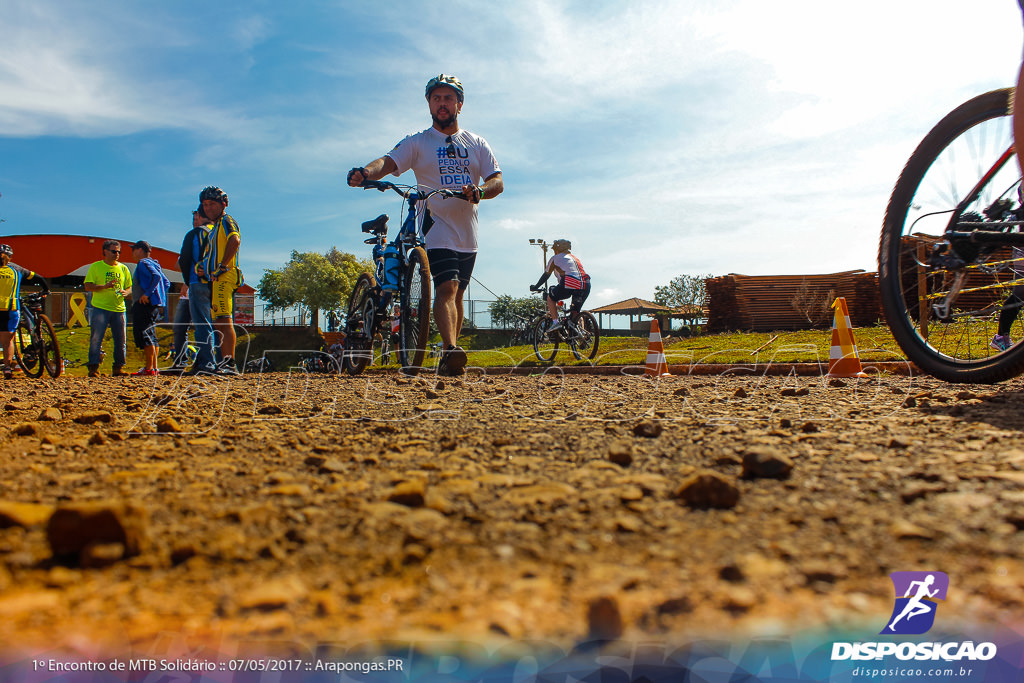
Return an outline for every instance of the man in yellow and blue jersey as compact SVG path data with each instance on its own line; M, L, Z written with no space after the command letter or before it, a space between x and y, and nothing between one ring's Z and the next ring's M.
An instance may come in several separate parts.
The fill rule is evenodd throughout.
M3 349L3 361L2 370L4 379L12 379L11 363L14 356L13 341L15 332L20 321L20 291L23 280L42 279L33 272L11 262L13 255L13 250L8 244L0 244L0 345Z
M203 212L212 225L204 257L196 267L197 275L211 284L212 315L216 332L220 333L221 360L217 367L219 374L238 374L234 359L236 337L233 325L234 296L237 290L244 282L243 276L238 264L238 255L241 239L237 222L225 212L228 205L228 196L221 188L209 186L203 189L199 196Z

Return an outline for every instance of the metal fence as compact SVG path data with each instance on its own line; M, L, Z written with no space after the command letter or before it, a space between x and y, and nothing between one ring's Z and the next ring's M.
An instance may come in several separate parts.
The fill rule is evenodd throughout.
M311 325L310 310L301 308L283 311L268 311L266 305L251 296L247 297L252 302L242 302L243 296L237 296L236 305L243 303L249 304L238 308L252 311L252 317L243 321L236 319L240 325L290 327L299 327ZM47 313L54 324L60 326L67 326L72 319L71 297L81 292L52 291L47 303ZM465 300L465 328L490 329L494 328L489 309L492 300ZM167 309L167 318L171 320L178 303L179 294L171 293L169 297L169 305ZM328 319L329 311L319 311L319 324L322 329L328 329ZM343 311L337 311L339 324L343 324L344 316Z

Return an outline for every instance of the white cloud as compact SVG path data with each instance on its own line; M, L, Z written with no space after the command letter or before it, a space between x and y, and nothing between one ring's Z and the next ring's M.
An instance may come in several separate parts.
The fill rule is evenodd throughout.
M107 0L91 5L8 0L5 4L5 44L0 56L0 135L10 137L73 135L100 138L171 129L193 167L172 182L186 187L201 170L246 177L230 187L249 232L242 260L283 263L290 248L327 250L334 243L363 255L357 224L385 210L396 216L397 200L343 188L345 170L383 154L404 135L429 125L421 88L429 74L456 72L468 87L464 125L488 138L505 172L506 193L481 208L482 247L476 274L491 290L525 295L525 281L535 277L541 257L526 238L567 236L595 278L592 306L632 296L653 297L653 288L682 273L800 273L873 267L876 236L890 188L915 144L946 111L979 90L1010 84L1020 57L1020 16L1010 0L979 0L967 11L953 0L869 0L851 5L808 0L645 0L629 3L528 0L516 5L455 0L442 7L402 1L372 7L318 6L298 21L287 10L223 8L217 18L223 39L214 44L188 9ZM470 28L451 22L452 14L473 16ZM459 50L442 49L450 36L457 34ZM282 237L280 225L302 226Z

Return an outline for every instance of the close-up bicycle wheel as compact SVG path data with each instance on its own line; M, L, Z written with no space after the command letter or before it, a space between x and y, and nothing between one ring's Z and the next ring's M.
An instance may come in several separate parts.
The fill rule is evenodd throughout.
M422 367L428 342L431 305L431 276L426 251L421 247L416 247L409 252L409 261L404 273L403 289L401 296L400 329L398 345L399 363L404 372L414 374Z
M590 312L583 312L577 321L576 326L579 332L579 336L575 339L574 346L574 354L579 358L593 359L597 355L600 338L600 330L596 319Z
M14 347L16 360L27 376L34 378L40 377L44 370L41 349L41 341L32 334L27 317L24 312L14 335Z
M373 290L376 284L373 276L368 273L362 273L357 280L349 299L345 329L346 335L344 343L343 364L350 375L358 375L368 366L372 357L372 339L375 309L373 305ZM370 319L366 320L369 312Z
M879 286L885 316L893 335L910 360L926 373L950 382L997 382L1014 376L1024 370L1024 329L1017 314L1021 303L1012 296L1015 286L1024 285L1024 253L1010 247L1003 233L1017 232L1016 217L1020 171L1013 150L1011 90L1005 89L980 95L952 111L928 133L906 164L891 195L881 233L879 251ZM1001 324L1007 336L998 337Z
M63 368L60 351L59 343L57 339L51 322L46 315L39 315L38 320L42 352L42 363L51 378L57 378L62 374Z
M553 361L557 353L560 340L558 333L549 333L545 330L550 322L545 316L539 316L534 322L531 327L531 332L532 342L536 357L543 362L549 362Z

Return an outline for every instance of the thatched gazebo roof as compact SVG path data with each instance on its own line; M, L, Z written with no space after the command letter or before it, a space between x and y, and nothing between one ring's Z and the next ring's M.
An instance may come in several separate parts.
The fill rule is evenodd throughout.
M689 305L675 308L659 304L654 302L634 297L625 300L589 310L599 316L599 325L603 328L603 315L622 315L630 317L630 325L632 325L634 317L651 316L661 318L664 324L666 318L679 318L687 320L696 320L701 318L705 315L700 306Z

